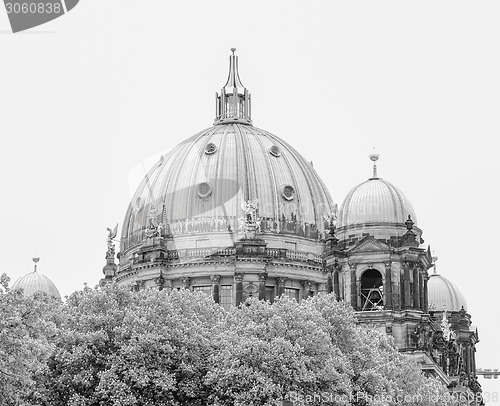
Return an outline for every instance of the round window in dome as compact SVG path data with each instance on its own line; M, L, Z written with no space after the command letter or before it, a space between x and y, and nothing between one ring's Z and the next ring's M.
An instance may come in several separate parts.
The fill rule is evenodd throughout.
M295 192L292 186L288 185L284 185L282 189L282 196L287 200L291 200L294 198L294 194Z
M207 182L203 182L199 184L197 193L199 197L204 198L205 198L211 195L212 191L212 187L210 183Z
M281 152L279 148L277 146L273 145L269 150L270 154L276 157L277 157L281 156Z
M217 148L215 144L213 143L208 143L205 149L205 154L210 155L214 154L217 150Z

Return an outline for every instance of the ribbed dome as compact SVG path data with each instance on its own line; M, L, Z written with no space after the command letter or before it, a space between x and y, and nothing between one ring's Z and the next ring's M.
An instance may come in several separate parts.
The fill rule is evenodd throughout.
M243 215L242 202L257 201L258 213L261 234L290 234L316 240L324 235L325 221L332 213L333 203L328 191L311 165L294 149L284 141L268 132L248 124L231 123L215 125L182 142L159 160L140 185L127 211L122 229L121 248L122 252L146 239L145 233L151 225L162 225L162 235L196 235L197 239L201 233L231 233L241 230L241 219ZM195 248L196 241L191 237L191 248Z
M463 305L465 311L467 308L466 299L455 285L447 279L438 274L431 274L428 283L428 291L429 309L436 311L442 311L444 306L447 311L460 311Z
M41 274L36 271L34 271L20 278L14 282L11 288L13 290L18 289L22 289L25 296L31 296L38 292L42 292L52 296L60 299L61 296L57 288L53 282L47 277Z
M416 216L412 204L404 195L401 191L389 182L379 178L372 178L355 187L349 192L340 209L338 219L338 227L346 227L351 225L377 223L404 224L409 215L416 224Z

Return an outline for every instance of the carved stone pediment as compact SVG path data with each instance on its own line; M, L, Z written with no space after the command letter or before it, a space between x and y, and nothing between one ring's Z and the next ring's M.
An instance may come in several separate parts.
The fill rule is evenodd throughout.
M366 236L353 247L349 251L350 253L355 252L378 251L383 251L391 249L388 245L377 240L371 236Z

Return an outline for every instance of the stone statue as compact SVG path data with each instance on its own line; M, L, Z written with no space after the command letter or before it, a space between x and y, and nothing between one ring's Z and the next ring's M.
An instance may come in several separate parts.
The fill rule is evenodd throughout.
M420 324L418 324L415 328L415 329L412 333L412 339L416 348L421 349L426 348L427 334L426 328Z
M113 230L109 228L107 228L108 233L107 240L107 246L108 248L106 254L106 259L110 258L114 258L115 254L115 245L113 242L114 238L117 236L118 227L118 223Z
M241 208L243 211L243 216L239 219L241 227L245 232L250 231L256 231L260 226L261 220L257 217L258 207L258 199L253 199L255 200L245 202L243 199L241 202Z
M451 325L448 320L447 317L446 311L444 311L443 314L442 320L440 326L443 333L443 338L447 341L453 340L456 336L455 332L451 329Z
M163 224L157 219L158 213L157 209L153 206L151 209L149 217L149 226L145 231L145 233L147 238L157 237L161 237L161 233L163 229Z

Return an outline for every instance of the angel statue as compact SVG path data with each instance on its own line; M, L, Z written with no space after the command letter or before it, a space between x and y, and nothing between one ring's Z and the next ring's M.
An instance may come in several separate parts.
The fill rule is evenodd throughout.
M146 230L146 237L148 238L157 237L155 236L160 237L163 228L163 224L159 221L157 217L158 215L158 210L154 207L152 207L150 212L149 221L149 226Z
M108 249L106 253L106 258L114 258L115 252L115 245L113 242L117 235L118 227L118 223L113 230L109 228L107 228L108 233L107 240L107 245Z
M258 205L258 199L250 200L245 202L242 198L241 203L241 208L243 212L243 216L239 219L242 227L244 231L253 231L257 230L260 226L261 220L257 217Z

